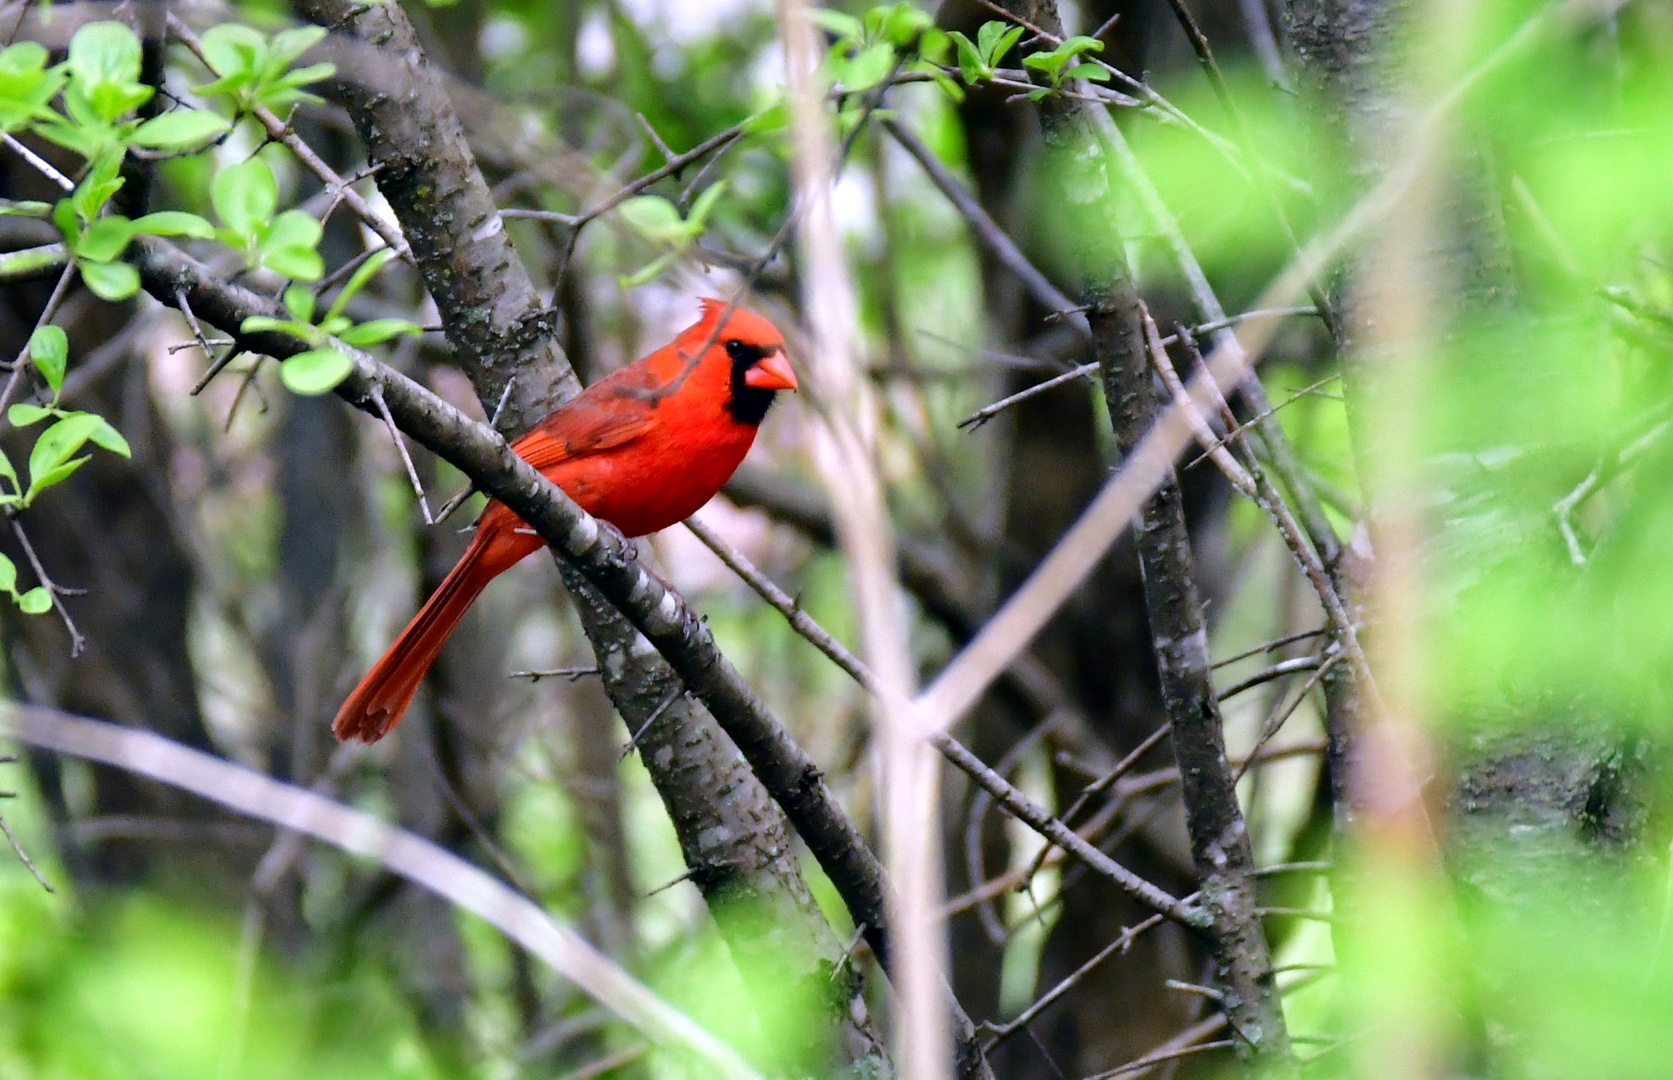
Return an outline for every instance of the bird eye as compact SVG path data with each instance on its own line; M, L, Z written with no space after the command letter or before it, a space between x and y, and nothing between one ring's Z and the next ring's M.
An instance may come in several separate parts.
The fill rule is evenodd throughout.
M735 360L741 359L745 351L745 346L740 340L734 339L726 342L725 347L726 351L731 358Z

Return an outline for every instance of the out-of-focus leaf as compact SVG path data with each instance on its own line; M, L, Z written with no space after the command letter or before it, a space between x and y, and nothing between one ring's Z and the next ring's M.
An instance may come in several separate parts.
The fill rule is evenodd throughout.
M215 113L197 109L176 109L144 122L133 133L131 140L140 146L161 150L184 150L196 147L227 132L231 128L228 122Z
M345 343L359 347L364 347L382 343L400 335L417 335L423 329L416 324L404 319L377 319L353 326L337 335Z
M216 212L229 230L242 237L255 237L258 230L272 218L277 205L277 184L269 167L258 157L253 157L243 163L223 168L211 185L211 200Z
M894 66L896 54L894 48L886 43L879 43L863 49L841 68L838 78L845 90L855 92L869 89L887 78Z
M864 28L860 20L844 12L826 8L814 8L809 13L809 17L818 25L834 34L840 41L857 40L863 36Z
M327 312L326 320L340 315L347 304L376 274L391 259L395 257L393 252L386 248L373 253L351 276Z
M18 606L24 613L34 615L42 614L50 610L52 606L52 599L46 587L38 586L22 594L18 599Z
M622 218L639 233L649 239L667 242L677 242L688 238L687 226L672 202L659 196L637 196L622 203L618 210Z
M199 239L208 239L214 237L214 228L207 220L195 214L177 211L160 211L145 215L133 221L134 233L159 236L187 236Z
M347 355L336 349L315 349L287 358L280 366L281 381L293 392L305 396L315 396L329 392L342 382L353 370L353 362Z
M316 301L312 291L304 286L292 285L284 291L282 301L287 310L300 321L311 322L315 311Z
M97 219L91 223L75 247L76 254L81 258L98 262L108 262L121 254L131 239L134 230L132 221L118 215L110 215Z
M139 290L140 284L139 274L133 267L121 262L84 262L79 264L80 276L90 290L103 299L110 301L119 301L132 296Z

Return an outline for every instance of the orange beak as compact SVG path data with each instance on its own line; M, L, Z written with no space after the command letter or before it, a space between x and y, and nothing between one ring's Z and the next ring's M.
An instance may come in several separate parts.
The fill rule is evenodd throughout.
M795 374L787 358L781 350L768 355L750 367L744 374L743 382L749 386L762 389L795 391L799 388Z

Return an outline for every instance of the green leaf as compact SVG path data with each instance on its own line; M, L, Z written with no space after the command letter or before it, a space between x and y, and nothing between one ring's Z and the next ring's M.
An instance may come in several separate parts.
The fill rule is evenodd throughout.
M290 89L331 77L336 73L336 65L329 62L323 62L294 69L286 73L273 84L277 88Z
M833 34L841 41L857 41L863 37L864 29L860 20L846 13L830 9L814 8L808 15L815 23Z
M133 83L139 81L141 66L141 45L133 31L123 23L112 21L86 23L75 32L69 45L68 58L71 75L85 85L97 85L103 83Z
M0 553L0 591L16 594L17 568L9 557Z
M743 130L748 134L763 134L781 130L789 124L789 114L787 105L781 101L758 112L743 122Z
M1007 30L994 41L992 47L986 54L986 62L991 66L997 68L1002 60L1021 38L1025 29L1021 26L1014 26ZM1000 25L995 22L988 25Z
M77 31L70 41L68 65L73 88L83 95L95 114L106 122L114 121L150 99L154 90L140 82L141 45L133 31L120 22L102 21L85 24Z
M318 328L307 323L260 316L249 316L241 323L241 332L246 334L266 332L276 332L297 338L314 347L323 347L327 336Z
M74 455L85 443L102 421L97 415L84 412L68 414L46 429L38 438L31 452L29 463L30 473L33 477L61 464Z
M293 285L285 289L283 296L283 303L287 310L299 320L303 322L311 322L315 311L316 299L310 289L299 285Z
M219 115L206 110L181 108L173 110L142 123L129 139L137 145L158 150L184 150L196 147L229 131L231 125Z
M358 347L365 347L382 343L402 334L416 335L422 332L422 328L415 323L403 319L387 318L372 320L352 327L337 335L344 343Z
M257 231L259 239L256 254L260 262L274 273L303 281L317 281L325 275L325 262L315 250L323 230L319 220L304 211L285 211L273 220L273 224Z
M53 115L47 105L66 79L66 73L59 68L46 69L49 58L47 50L36 42L22 40L0 51L0 131L8 132L24 127L36 119Z
M701 235L705 228L708 217L727 187L727 181L723 179L711 185L702 192L694 202L686 220L688 231L694 238Z
M101 417L99 424L89 436L90 441L109 451L131 459L132 455L131 449L126 439L110 424Z
M323 27L308 25L285 30L274 35L268 46L268 63L277 75L288 67L305 52L327 36L327 30Z
M1069 56L1061 54L1057 51L1046 53L1035 53L1024 57L1023 62L1024 66L1030 69L1042 71L1054 76L1069 60Z
M66 334L62 328L52 325L45 325L35 330L30 339L29 350L31 359L56 395L60 390L67 367L68 346Z
M78 264L83 281L97 296L109 301L119 301L134 295L140 287L139 273L131 266L121 262L82 262Z
M10 481L15 490L21 491L17 473L8 456L0 449L0 473Z
M372 278L389 260L395 257L393 252L386 248L372 254L351 276L327 312L326 321L341 314L346 305Z
M159 236L187 236L200 239L208 239L214 237L214 229L207 220L195 214L177 211L158 211L133 220L134 233Z
M52 599L46 587L38 586L21 595L17 602L19 607L24 613L33 615L42 614L50 610L52 606Z
M959 85L941 71L930 66L929 71L930 77L935 84L942 89L955 104L962 103L965 99L965 92Z
M336 349L317 349L297 354L284 361L280 368L281 380L292 392L305 396L314 396L331 391L353 372L353 362L347 355Z
M9 422L16 427L27 427L48 416L55 415L51 409L26 403L17 403L10 406L7 414ZM5 466L10 469L10 463L8 459ZM11 477L15 480L15 473L8 473Z
M202 46L210 68L224 79L241 75L254 76L267 54L268 48L264 37L253 28L237 22L223 22L209 28L201 35ZM198 92L205 92L208 87L199 87Z
M948 35L954 43L958 54L960 72L966 83L972 85L983 79L992 76L976 44L972 43L962 32L952 31Z
M1078 78L1093 81L1108 81L1111 77L1109 71L1095 64L1085 63L1077 65L1064 73L1059 80Z
M618 213L633 228L648 239L674 243L682 242L688 239L687 227L673 203L659 196L639 196L627 200L620 205Z
M216 212L228 229L239 236L254 239L272 217L277 205L277 186L270 168L257 156L242 163L224 168L215 178L211 187L211 200Z
M45 47L36 42L27 40L14 43L0 51L0 93L10 97L18 92L18 88L30 85L33 77L42 76L51 55Z
M872 9L882 15L877 20L880 37L899 48L906 48L934 25L933 17L918 7L903 0L887 8ZM871 23L873 12L867 12L867 21Z
M304 211L293 209L280 214L267 228L258 231L262 248L301 247L311 249L317 246L323 232L322 223Z
M844 89L853 92L863 91L876 85L889 76L895 63L895 49L887 43L880 43L868 47L849 60L840 80Z
M623 287L630 288L645 284L654 279L671 265L676 257L675 252L667 252L631 275L623 276L618 279Z
M348 330L353 324L352 320L345 315L338 314L336 315L329 315L318 324L320 330L325 334L331 336L336 336Z
M315 250L298 246L289 246L269 250L264 245L260 260L262 265L285 278L301 281L316 281L324 275L323 259Z
M0 199L0 216L13 216L46 219L50 217L54 205L45 202L26 200L18 200Z
M52 219L67 241L72 243L78 239L81 231L74 198L60 200L52 209Z
M71 195L70 201L81 222L90 222L95 219L112 196L124 185L125 179L118 174L123 156L119 148L116 152L99 155L93 167Z
M981 59L986 62L994 55L998 42L1011 30L1011 24L1001 20L987 20L978 30L977 42Z
M119 215L109 215L93 221L75 246L76 253L80 258L97 262L109 262L121 254L131 239L133 232L133 223L128 219Z

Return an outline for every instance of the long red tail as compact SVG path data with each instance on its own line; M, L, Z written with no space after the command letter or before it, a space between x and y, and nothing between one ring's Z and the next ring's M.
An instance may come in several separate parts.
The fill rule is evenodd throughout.
M397 725L440 650L474 600L492 580L540 545L537 539L515 534L484 516L468 548L454 568L339 709L332 730L341 741L352 738L368 744L378 741Z

